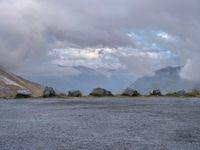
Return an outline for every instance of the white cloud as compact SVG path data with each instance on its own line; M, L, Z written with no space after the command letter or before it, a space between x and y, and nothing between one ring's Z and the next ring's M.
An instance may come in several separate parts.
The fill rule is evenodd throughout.
M164 32L161 32L157 33L157 36L167 40L171 37L170 36L168 33Z
M89 68L98 70L103 68L109 70L128 70L133 74L139 76L147 74L151 74L156 68L157 67L161 67L166 65L166 55L167 53L162 51L160 52L153 51L153 52L142 50L135 49L131 48L93 48L94 49L88 48L84 49L72 48L68 48L66 49L55 49L49 52L49 56L51 59L51 63L55 65L60 65L68 67L84 66ZM158 63L161 66L157 66Z
M166 1L162 0L92 0L58 0L60 1L52 0L45 1L37 0L0 0L0 65L12 69L18 67L36 68L41 64L61 64L71 66L82 65L94 68L99 68L101 67L119 69L126 67L132 72L138 74L140 68L144 68L142 72L148 72L155 68L167 65L171 65L171 61L170 57L176 56L180 58L174 63L179 64L183 64L195 56L200 56L199 50L200 36L200 12L199 10L200 2L196 0L170 0ZM133 69L138 65L138 69ZM55 49L60 51L56 53ZM64 48L71 47L68 49Z
M174 36L168 33L163 31L160 31L156 33L157 37L160 38L160 39L166 41L164 42L169 42L168 45L170 43L177 44L179 39L177 36Z
M180 73L181 76L186 79L196 81L200 81L200 68L199 70L200 62L200 58L196 58L196 57L192 59L189 59L186 64L183 68L181 72Z
M48 54L51 59L52 57L51 63L53 64L66 66L70 67L83 66L88 67L94 69L102 68L109 69L118 69L122 68L122 66L118 60L114 57L112 55L116 53L116 49L106 48L87 48L83 49L75 48L68 48L66 49L55 49L49 52Z

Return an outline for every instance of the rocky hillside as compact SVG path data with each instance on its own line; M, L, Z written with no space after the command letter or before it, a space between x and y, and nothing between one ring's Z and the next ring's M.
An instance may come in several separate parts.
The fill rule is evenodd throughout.
M0 97L12 97L16 95L17 91L21 89L25 89L30 91L33 97L37 97L41 96L43 91L43 87L41 85L31 82L20 77L12 73L8 72L3 69L0 69Z
M135 81L130 87L135 89L139 91L144 94L148 94L151 90L155 89L159 89L164 93L173 92L177 91L182 90L190 91L195 88L200 88L200 83L195 82L184 79L180 77L179 73L181 69L181 67L179 66L177 67L168 67L155 71L155 74L152 76L145 76Z

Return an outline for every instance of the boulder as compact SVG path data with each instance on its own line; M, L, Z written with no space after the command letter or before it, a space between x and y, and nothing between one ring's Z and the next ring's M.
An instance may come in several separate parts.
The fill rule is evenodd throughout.
M186 91L185 90L181 90L174 93L174 94L178 96L185 96L186 95Z
M162 96L162 94L160 90L152 90L150 93L151 96Z
M52 87L45 87L44 91L43 92L43 97L51 97L56 96L56 93Z
M82 95L81 91L77 90L75 91L69 91L68 94L69 97L81 97Z
M93 91L89 94L92 96L97 96L101 97L106 96L113 96L112 92L102 88L95 88L97 89L93 89Z
M128 96L132 97L135 96L139 96L140 95L137 90L135 90L131 88L127 88L122 94L122 96Z
M15 98L30 98L32 94L31 93L29 90L25 89L21 89L19 90L18 90L16 95Z

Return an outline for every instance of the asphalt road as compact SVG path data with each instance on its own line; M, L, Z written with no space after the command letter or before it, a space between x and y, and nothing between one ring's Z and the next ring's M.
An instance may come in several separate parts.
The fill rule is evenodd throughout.
M184 99L162 98L137 98L133 99L113 98L104 98L96 99L88 98L90 99L56 100L52 99L38 100L0 100L0 150L77 150L81 149L94 150L200 150L200 99Z

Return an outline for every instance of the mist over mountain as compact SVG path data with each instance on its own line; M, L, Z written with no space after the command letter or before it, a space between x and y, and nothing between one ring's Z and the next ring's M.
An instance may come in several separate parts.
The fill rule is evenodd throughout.
M41 85L32 82L22 78L16 75L5 70L0 68L0 97L12 97L16 95L17 91L22 89L29 90L31 93L33 97L37 97L42 96L43 88Z
M124 70L119 71L113 70L108 70L103 68L96 70L89 68L81 66L77 66L76 68L80 73L75 76L50 76L52 75L46 76L23 76L24 78L18 77L19 76L4 70L5 69L0 69L0 97L7 97L12 96L16 94L17 90L22 89L26 89L30 90L33 96L37 97L42 95L43 88L41 85L28 81L30 80L44 85L52 87L59 91L66 92L70 90L81 90L85 94L91 93L91 90L97 87L102 87L110 90L115 93L121 93L131 82L135 82L129 87L136 89L141 93L144 94L148 94L151 90L156 89L160 89L164 93L173 92L178 91L183 89L187 91L190 91L195 88L200 89L200 82L193 81L181 78L180 73L183 68L179 66L175 67L168 67L155 71L154 75L149 76L145 76L140 78L135 81L135 77ZM58 67L64 67L63 65ZM25 78L29 80L24 79Z
M114 93L118 93L123 91L130 83L135 81L135 77L127 72L128 71L121 70L123 71L109 70L103 68L96 70L89 68L81 66L78 66L74 68L80 72L80 73L76 75L70 76L65 76L67 75L61 76L23 76L29 79L45 85L51 86L58 90L66 93L67 91L72 90L80 90L85 94L89 94L94 88L101 87L105 88L114 92ZM63 67L65 66L61 66L59 67Z
M180 75L182 68L181 66L176 66L178 67L168 67L155 71L155 74L151 76L145 76L136 80L130 87L136 89L140 92L144 94L148 94L151 90L156 89L160 89L163 93L174 92L181 90L191 91L191 90L195 88L199 89L200 87L200 82L190 81L192 80L183 79Z

